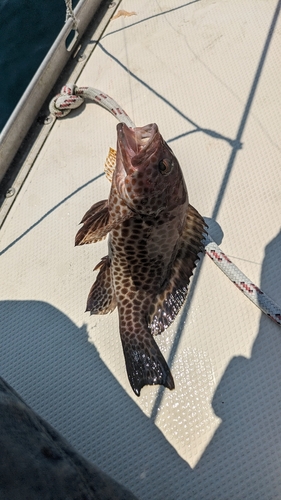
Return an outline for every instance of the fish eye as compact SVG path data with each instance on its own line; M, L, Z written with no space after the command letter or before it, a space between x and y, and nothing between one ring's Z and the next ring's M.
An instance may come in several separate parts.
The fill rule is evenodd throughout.
M167 159L164 159L160 161L158 166L159 170L162 175L169 175L172 170L174 166L174 162Z

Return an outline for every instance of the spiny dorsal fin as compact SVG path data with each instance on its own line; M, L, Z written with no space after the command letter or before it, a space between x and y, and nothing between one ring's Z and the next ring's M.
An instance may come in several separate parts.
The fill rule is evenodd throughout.
M116 150L110 147L109 150L105 163L104 167L104 171L106 175L106 177L111 183L112 181L113 174L116 166Z
M167 283L162 292L158 294L151 309L149 319L149 329L153 335L159 334L171 324L177 315L184 302L188 292L188 286L198 259L198 255L203 249L202 240L204 236L206 225L204 220L194 207L189 204L186 220L186 224L182 234L179 247L172 269L170 277L167 278Z

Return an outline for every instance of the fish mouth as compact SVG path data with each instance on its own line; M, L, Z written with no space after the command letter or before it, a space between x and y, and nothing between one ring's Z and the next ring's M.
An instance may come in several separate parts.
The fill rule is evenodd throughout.
M149 149L155 150L155 143L159 140L160 136L157 125L154 123L141 127L129 128L123 123L117 124L117 132L118 142L122 156L124 167L128 175L129 169L133 167L138 167L145 158L149 159L152 153Z

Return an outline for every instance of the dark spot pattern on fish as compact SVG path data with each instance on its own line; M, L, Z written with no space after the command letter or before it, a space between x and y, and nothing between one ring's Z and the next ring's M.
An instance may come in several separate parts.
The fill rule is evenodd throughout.
M117 146L116 167L114 171L106 172L108 178L113 177L109 200L95 203L82 219L83 225L76 236L76 244L83 244L97 241L109 233L108 245L109 253L96 267L100 271L88 297L87 310L94 314L104 314L111 311L117 306L119 317L119 327L128 377L135 394L139 396L142 386L160 384L170 389L174 389L174 381L168 366L153 336L160 333L170 325L178 313L186 297L189 283L198 255L202 248L202 241L205 229L204 221L197 211L189 204L187 191L181 169L176 158L161 136L155 124L130 129L124 124L118 124L117 129Z

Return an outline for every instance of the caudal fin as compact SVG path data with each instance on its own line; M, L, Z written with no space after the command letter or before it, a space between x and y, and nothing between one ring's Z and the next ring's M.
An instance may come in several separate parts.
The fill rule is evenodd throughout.
M149 332L145 332L140 337L140 334L132 336L132 333L124 331L126 332L121 332L121 337L126 364L127 374L132 388L136 395L140 397L140 392L143 386L148 385L163 385L171 390L175 387L173 378L169 368L159 348L151 334Z

